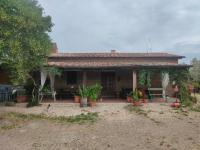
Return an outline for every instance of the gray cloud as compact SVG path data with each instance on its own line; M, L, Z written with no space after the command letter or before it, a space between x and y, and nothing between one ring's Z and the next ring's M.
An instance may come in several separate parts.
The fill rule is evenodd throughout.
M189 56L189 59L194 56L200 58L200 50L198 49L200 45L200 0L121 0L58 0L39 0L39 2L45 10L45 13L52 16L53 21L55 25L51 34L52 39L57 43L60 50L66 52L78 52L82 51L86 52L93 51L107 51L111 49L116 49L122 52L145 52L152 44L152 51L166 51Z

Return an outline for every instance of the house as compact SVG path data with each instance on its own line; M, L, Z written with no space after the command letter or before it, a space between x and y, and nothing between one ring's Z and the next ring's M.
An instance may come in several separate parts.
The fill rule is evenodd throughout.
M78 89L79 85L89 85L97 83L101 84L103 88L101 95L103 99L120 98L125 98L127 93L139 87L139 79L138 75L140 70L147 69L154 69L154 72L151 76L151 88L156 91L163 90L162 80L161 73L161 69L168 69L173 68L178 69L187 68L188 66L183 64L179 64L179 60L185 57L166 53L122 53L115 50L111 50L110 52L94 53L59 53L55 45L53 51L48 58L48 66L57 67L62 70L62 75L55 77L54 82L54 89L57 94L57 99L65 99L72 98ZM165 94L169 95L172 94L172 86L168 85L165 89L166 89ZM158 93L156 95L163 95ZM47 79L47 83L49 82Z

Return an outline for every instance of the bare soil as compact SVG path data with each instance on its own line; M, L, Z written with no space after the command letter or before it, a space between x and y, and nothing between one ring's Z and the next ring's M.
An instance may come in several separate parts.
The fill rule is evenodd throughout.
M64 116L75 115L85 112L99 112L100 116L97 122L92 124L88 123L79 125L80 124L64 124L53 122L46 120L34 120L25 122L14 128L3 130L0 131L0 145L2 150L67 150L65 149L74 150L127 150L129 149L144 150L148 149L153 150L200 150L200 113L184 110L182 111L170 108L169 104L163 103L144 104L141 108L143 113L129 112L125 107L129 104L121 103L117 103L113 104L100 104L94 108L87 108L81 109L77 106L73 104L67 104L63 105L59 104L54 104L48 112L46 110L46 105L29 109L25 108L24 105L12 107L0 107L0 113L4 113L13 111L23 113L45 113L48 115L66 115ZM1 119L0 117L0 125L13 124L9 120Z

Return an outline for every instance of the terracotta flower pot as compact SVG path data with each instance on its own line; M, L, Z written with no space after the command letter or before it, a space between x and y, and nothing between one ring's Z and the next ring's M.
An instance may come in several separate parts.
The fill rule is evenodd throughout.
M80 96L76 95L74 97L74 102L76 103L80 103Z
M89 105L91 107L97 106L96 105L96 101L90 100Z
M144 103L148 103L148 99L141 99L141 102Z
M127 97L127 102L130 103L132 102L132 97L128 96Z
M27 102L28 99L26 95L19 95L21 96L17 96L17 103L22 103Z
M179 108L180 107L180 103L179 102L175 102L170 105L172 107Z
M133 106L141 106L141 102L139 101L133 101Z

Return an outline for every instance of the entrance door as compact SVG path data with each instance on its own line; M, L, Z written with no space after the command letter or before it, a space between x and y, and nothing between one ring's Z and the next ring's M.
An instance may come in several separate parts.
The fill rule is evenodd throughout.
M102 91L102 96L105 97L115 97L116 95L116 91L115 76L115 72L102 72L101 75L101 84L103 88Z

